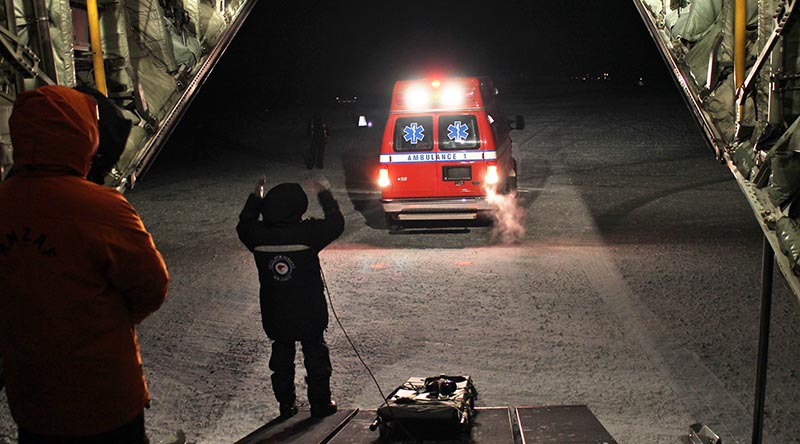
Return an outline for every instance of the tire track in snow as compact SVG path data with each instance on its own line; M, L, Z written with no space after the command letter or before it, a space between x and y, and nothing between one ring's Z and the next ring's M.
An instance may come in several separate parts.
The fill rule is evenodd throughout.
M605 302L609 317L616 317L628 340L638 344L638 349L650 359L660 370L667 377L680 402L696 421L711 425L717 432L729 439L748 436L749 426L741 419L749 417L750 411L729 392L723 382L708 368L702 364L696 354L674 343L670 334L655 315L627 285L615 265L602 248L586 250L584 269L588 282Z

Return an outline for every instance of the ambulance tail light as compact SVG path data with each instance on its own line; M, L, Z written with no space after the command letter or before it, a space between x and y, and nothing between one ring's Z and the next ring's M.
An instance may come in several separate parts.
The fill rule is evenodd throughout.
M496 165L488 165L487 168L485 178L485 183L491 185L496 185L499 180L498 170Z
M388 187L390 184L389 174L387 168L380 168L379 173L378 181L378 185L382 188Z

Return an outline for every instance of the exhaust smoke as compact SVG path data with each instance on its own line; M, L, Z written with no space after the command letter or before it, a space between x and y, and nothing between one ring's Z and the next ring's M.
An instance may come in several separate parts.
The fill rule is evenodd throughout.
M500 194L492 187L487 187L487 200L494 210L492 213L493 224L492 233L492 241L506 244L519 243L524 239L526 231L525 226L525 218L526 212L517 202L516 194Z

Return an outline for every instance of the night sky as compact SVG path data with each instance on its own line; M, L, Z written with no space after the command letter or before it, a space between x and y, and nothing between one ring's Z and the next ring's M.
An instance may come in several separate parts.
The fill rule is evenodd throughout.
M513 0L408 2L376 1L261 1L254 9L212 75L208 89L244 95L278 105L286 103L350 91L362 95L387 93L396 79L449 74L490 75L498 79L529 81L608 72L618 81L630 81L641 76L666 79L666 69L632 2L628 0L553 0L549 2Z

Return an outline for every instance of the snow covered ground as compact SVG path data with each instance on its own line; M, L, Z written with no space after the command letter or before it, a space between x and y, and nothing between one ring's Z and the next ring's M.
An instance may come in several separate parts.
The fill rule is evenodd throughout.
M479 406L587 404L619 443L681 444L690 424L703 421L721 435L725 444L750 442L757 345L761 232L729 171L716 163L676 92L566 83L528 92L508 91L508 114L525 114L527 129L513 133L521 175L519 207L525 229L518 243L504 243L492 227L422 230L393 234L386 231L372 175L377 164L384 109L367 110L377 125L372 129L356 128L353 110L330 110L331 136L324 173L331 181L347 221L346 232L320 256L336 312L386 393L409 377L443 374L471 374L480 393ZM179 428L196 443L233 443L277 414L267 367L269 344L260 327L257 275L252 257L238 241L234 229L239 212L258 175L266 174L269 184L306 180L318 172L306 170L300 158L307 145L302 112L274 112L252 115L231 115L213 120L190 114L154 167L127 197L137 208L165 258L172 277L169 302L139 327L142 353L154 403L146 414L152 442L166 444ZM765 444L800 443L798 372L800 309L778 276L775 285ZM334 366L333 394L342 407L376 408L381 397L349 346L341 328L332 317L328 337ZM17 442L5 400L0 401L0 441ZM298 389L303 401L302 363L298 353ZM311 215L322 215L318 205L311 205Z

